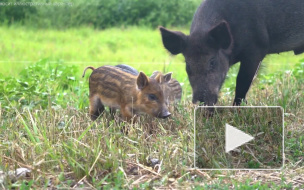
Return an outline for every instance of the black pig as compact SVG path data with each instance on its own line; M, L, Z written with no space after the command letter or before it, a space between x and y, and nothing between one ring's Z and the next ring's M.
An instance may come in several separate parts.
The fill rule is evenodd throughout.
M190 31L190 36L177 31L171 31L164 28L160 27L163 43L166 49L174 55L181 53L184 55L186 63L186 69L193 92L193 103L202 102L206 105L212 105L216 104L218 98L218 94L230 66L240 61L241 63L239 72L237 78L234 105L239 105L243 101L263 58L268 54L289 51L294 51L294 54L299 54L304 52L304 0L299 0L205 0L200 6L195 13Z

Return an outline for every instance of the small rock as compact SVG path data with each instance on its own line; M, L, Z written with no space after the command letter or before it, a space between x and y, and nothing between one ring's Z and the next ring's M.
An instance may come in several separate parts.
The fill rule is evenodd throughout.
M16 169L16 171L9 171L8 173L8 177L13 181L17 181L15 180L26 178L24 177L29 177L30 175L31 170L30 170L26 168L20 168Z
M170 183L172 183L176 181L175 178L169 178L168 181Z
M153 168L158 164L160 164L160 160L155 158L150 158L150 163L152 168Z
M6 176L4 172L2 171L0 171L0 184L3 184Z
M58 124L58 129L63 129L65 126L65 122L64 121L60 121Z

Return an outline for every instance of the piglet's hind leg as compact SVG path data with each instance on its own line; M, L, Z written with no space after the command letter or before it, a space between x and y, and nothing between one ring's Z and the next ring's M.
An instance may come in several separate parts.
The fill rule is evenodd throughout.
M104 110L104 106L100 100L101 99L97 96L93 96L91 97L90 98L90 116L93 121L97 119L101 114Z

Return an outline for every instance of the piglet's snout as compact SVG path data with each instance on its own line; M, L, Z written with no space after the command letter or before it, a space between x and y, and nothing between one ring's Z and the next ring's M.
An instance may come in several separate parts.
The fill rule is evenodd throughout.
M172 114L167 110L168 109L164 110L161 112L161 115L160 113L158 117L164 119L170 116Z

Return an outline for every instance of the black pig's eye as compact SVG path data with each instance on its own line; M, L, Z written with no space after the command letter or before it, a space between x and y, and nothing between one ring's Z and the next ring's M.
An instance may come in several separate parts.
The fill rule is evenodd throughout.
M209 62L209 69L212 70L215 68L216 64L216 63L215 59L211 59Z
M150 101L156 101L158 99L156 95L152 94L148 94L148 97Z

